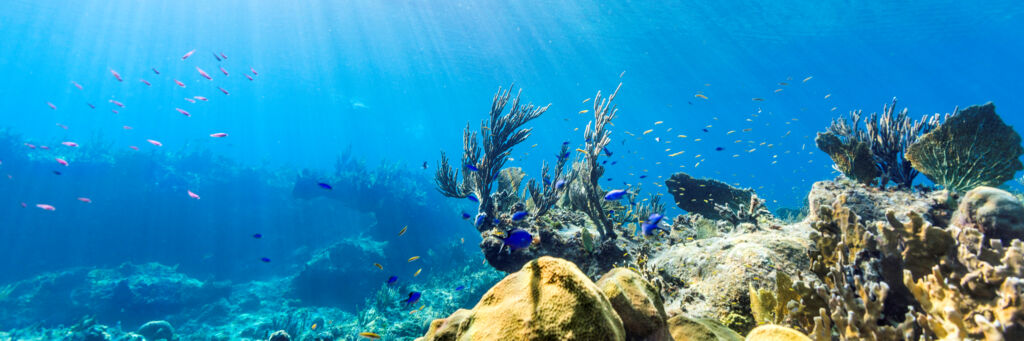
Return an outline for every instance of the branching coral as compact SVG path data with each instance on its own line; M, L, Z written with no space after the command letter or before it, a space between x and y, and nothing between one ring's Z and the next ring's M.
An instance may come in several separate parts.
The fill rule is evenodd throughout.
M538 184L535 179L529 180L527 184L528 193L534 207L533 216L540 217L547 213L557 202L560 196L564 193L564 189L568 188L568 182L567 175L563 174L564 168L568 160L570 154L568 150L569 146L563 143L560 151L556 156L555 170L552 178L548 176L549 167L547 163L543 161L541 174L542 184Z
M477 229L482 232L489 230L498 209L491 195L492 185L506 162L514 146L523 142L529 137L533 128L521 128L528 122L538 117L546 111L551 104L539 108L532 104L520 105L521 90L512 98L511 87L507 90L499 89L492 101L492 107L489 114L489 120L481 122L480 134L482 143L482 149L477 139L478 132L471 131L468 123L464 131L463 140L463 153L461 167L463 180L459 181L459 172L449 165L447 158L443 152L435 177L435 183L439 191L446 196L456 198L466 198L472 194L479 202L478 217L482 216L489 219L478 219ZM507 114L503 114L510 99L513 105Z
M768 222L774 220L772 213L766 208L764 199L760 199L755 195L751 195L749 205L741 204L735 208L722 204L714 204L714 208L722 219L734 225L738 225L742 223L747 223L754 224L757 228L764 222Z
M864 184L870 184L880 177L877 182L883 189L890 181L902 188L909 188L918 173L904 156L909 146L917 141L919 137L933 129L939 122L939 115L926 116L919 120L911 120L906 108L898 112L894 110L897 102L895 97L890 105L885 105L881 114L873 113L861 124L862 111L858 110L850 112L850 120L842 118L834 120L825 132L818 134L815 140L817 147L831 157L837 169L849 178Z
M905 156L913 166L934 182L952 191L963 192L979 186L991 186L996 187L1013 178L1015 173L1024 168L1019 158L1024 152L1019 134L1003 122L995 112L995 106L990 102L984 105L968 107L948 117L946 121L930 132L922 136L913 144L908 147Z
M584 133L586 143L583 149L583 157L574 163L573 168L575 184L570 190L570 199L574 207L585 212L597 229L602 239L615 239L617 236L613 228L613 222L608 216L603 205L603 193L598 183L604 172L604 168L599 161L600 156L605 153L605 148L610 142L611 131L607 130L608 125L618 112L616 106L612 103L621 87L621 82L608 97L604 98L599 90L592 101L593 105L594 120L588 123Z

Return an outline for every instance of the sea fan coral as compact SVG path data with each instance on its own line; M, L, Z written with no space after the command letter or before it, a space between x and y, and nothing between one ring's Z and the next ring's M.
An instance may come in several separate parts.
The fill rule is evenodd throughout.
M1003 122L995 112L995 106L990 102L980 106L975 105L954 113L943 123L908 147L905 157L913 166L934 182L952 191L964 192L979 186L989 186L996 187L1013 178L1015 173L1024 168L1019 158L1024 152L1019 134Z

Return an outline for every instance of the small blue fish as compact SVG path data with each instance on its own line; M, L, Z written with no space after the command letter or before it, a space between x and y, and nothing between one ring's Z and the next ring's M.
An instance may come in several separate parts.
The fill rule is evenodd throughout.
M318 182L317 185L322 188L326 190L330 190L334 189L330 185L326 183Z
M607 160L603 160L602 163L602 165L607 164Z
M612 201L621 199L624 196L628 193L627 190L622 189L618 189L616 190L612 190L606 193L605 197L604 195L605 200L609 200Z
M260 239L262 238L262 234L258 233L254 234L251 236L256 239Z
M617 162L618 161L612 161L611 165L615 165Z
M568 141L565 141L561 144L566 145L567 145L571 142Z
M262 257L261 260L261 261L265 263L269 263L271 260L271 259L266 257Z
M545 185L551 185L550 179L546 178L545 178L543 179L542 180Z
M519 221L525 218L528 214L528 212L524 211L520 211L515 213L512 215L512 221Z
M471 218L472 216L469 214L465 212L462 212L462 219L467 220Z
M564 187L566 183L566 181L564 180L558 180L557 182L556 180L555 187L556 189L560 189Z
M467 197L470 201L474 202L479 203L479 199L475 196L472 194L468 194Z
M532 235L525 230L521 229L515 229L505 238L503 239L503 243L509 246L511 252L517 249L522 249L528 247L532 243L533 239Z
M659 213L654 213L649 216L648 220L641 224L642 233L646 236L653 235L655 230L661 230L667 233L671 232L667 230L658 226L660 220L665 217Z
M398 279L398 277L396 276L390 276L387 281L387 285L390 285L395 283Z
M642 175L638 177L641 179L645 178L648 176L646 175Z
M605 147L602 148L606 156L611 157L613 154L610 150Z
M607 178L606 181L613 181L613 178Z
M59 171L55 170L51 171L53 172L53 174L57 175L61 175L63 174Z
M478 214L475 220L474 226L479 226L485 221L486 215L486 214Z
M568 158L571 154L568 152L566 153L561 157L564 158Z
M406 304L406 306L412 305L420 299L422 293L420 292L412 291L414 292L410 292L409 296L406 300L402 301Z
M494 218L493 220L493 224L495 225L499 225L501 224L501 220L497 218Z
M715 150L718 151L722 151L725 149L722 147L716 147Z
M455 289L456 291L460 291L466 288L464 287L466 286L459 285L461 286L456 287Z
M466 168L469 170L475 172L480 170L475 166L471 164L466 164Z

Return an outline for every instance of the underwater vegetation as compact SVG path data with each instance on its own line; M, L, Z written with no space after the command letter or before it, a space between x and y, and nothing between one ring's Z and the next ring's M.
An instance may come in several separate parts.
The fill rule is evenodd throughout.
M1019 158L1024 152L1019 135L999 118L992 103L977 105L942 116L936 114L913 121L908 115L908 108L896 113L896 99L889 105L884 106L882 115L872 114L861 123L862 111L851 111L849 120L843 118L835 119L825 132L818 133L815 142L820 149L831 157L837 170L849 178L865 184L876 184L883 188L891 181L901 188L909 188L919 171L935 183L956 192L965 192L979 186L998 186L1012 179L1015 173L1024 168Z

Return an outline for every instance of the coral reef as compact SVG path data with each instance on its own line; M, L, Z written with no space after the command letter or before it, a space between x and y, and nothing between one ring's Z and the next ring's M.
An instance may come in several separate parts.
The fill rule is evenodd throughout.
M472 310L460 310L445 319L434 321L422 340L499 340L522 339L597 340L625 340L625 334L622 321L600 289L571 262L551 257L541 257L528 263L519 271L508 276L490 289Z
M751 331L747 336L746 341L812 341L809 337L800 332L793 329L778 325L762 325ZM819 341L827 340L831 338L827 338Z
M918 170L935 183L953 191L964 192L980 186L998 186L1013 178L1015 173L1024 168L1019 158L1024 152L1019 134L1004 123L995 112L995 106L990 102L980 106L976 105L959 111L950 116L940 125L930 132L922 136L907 148L905 157Z
M142 336L147 340L158 341L163 340L170 341L174 340L174 329L171 324L166 321L151 321L141 325L135 333Z
M818 133L815 140L817 147L831 157L837 169L847 177L863 184L871 184L876 182L884 189L890 181L901 188L910 188L918 173L905 155L910 145L914 144L922 135L928 133L940 123L940 115L926 116L916 121L910 119L907 107L897 113L895 110L897 101L894 97L891 105L884 105L882 114L873 113L861 124L862 110L850 111L850 119L841 118L833 120L825 132Z
M349 294L352 291L367 291L377 287L378 282L370 280L373 269L366 266L384 258L384 250L388 242L377 241L363 235L352 238L344 239L316 251L296 275L292 277L289 286L292 296L309 303L330 304L353 310L362 300Z
M479 203L476 228L482 232L490 230L495 224L493 221L502 207L496 207L492 194L492 186L507 161L513 147L525 141L530 135L532 128L521 128L524 124L538 117L546 111L550 105L538 108L532 104L520 105L521 89L512 100L512 105L507 115L503 113L511 97L512 85L506 90L499 89L493 99L488 121L481 122L480 134L482 142L482 151L477 138L478 132L472 132L468 123L465 129L463 138L464 148L460 167L462 174L461 183L459 179L459 170L454 170L443 152L435 176L436 187L445 196L455 198L466 198L471 196Z
M542 184L537 184L536 179L528 180L527 187L530 198L528 205L533 206L532 215L536 217L540 217L546 214L559 200L565 189L569 188L568 183L567 174L563 174L564 168L569 158L569 145L563 143L559 152L556 156L556 160L554 174L554 178L549 177L548 172L548 163L542 162L541 181Z
M716 180L710 179L698 179L680 171L672 175L665 183L669 191L673 196L678 207L691 213L697 213L709 219L722 219L721 209L716 209L716 205L721 205L729 211L739 210L744 206L749 206L754 195L753 189L738 189Z

